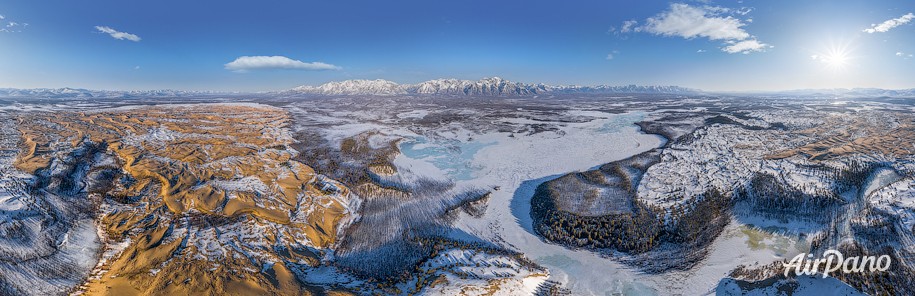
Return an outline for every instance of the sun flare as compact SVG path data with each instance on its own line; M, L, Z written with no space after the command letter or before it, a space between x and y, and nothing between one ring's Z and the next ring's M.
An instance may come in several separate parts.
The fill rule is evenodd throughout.
M846 53L842 52L835 52L822 57L822 62L831 68L839 69L843 68L847 65L848 61L848 57Z
M811 56L812 60L816 61L827 69L838 72L845 69L849 66L852 59L849 51L848 46L830 46L827 50L815 54Z

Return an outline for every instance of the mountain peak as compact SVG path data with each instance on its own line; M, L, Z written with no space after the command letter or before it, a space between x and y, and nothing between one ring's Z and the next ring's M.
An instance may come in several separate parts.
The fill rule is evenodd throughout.
M369 80L365 79L355 79L336 82L329 82L316 87L312 86L302 86L294 88L293 91L305 93L309 93L327 95L397 95L406 93L403 87L394 82L382 79Z
M540 83L536 84L531 84L515 82L496 76L482 78L476 81L451 78L443 78L431 80L415 84L398 84L384 79L368 80L360 79L326 83L319 86L302 86L292 89L292 92L309 94L330 95L404 95L408 94L427 95L488 96L526 96L553 93L694 93L699 91L675 86L638 86L634 85L622 86L551 86Z

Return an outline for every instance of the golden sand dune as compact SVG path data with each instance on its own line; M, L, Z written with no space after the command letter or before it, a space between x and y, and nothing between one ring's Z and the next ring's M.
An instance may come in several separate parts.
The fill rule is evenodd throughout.
M813 138L818 140L796 148L771 154L766 157L772 159L778 159L790 157L796 155L802 155L812 160L824 160L857 153L868 154L881 154L895 156L902 156L915 154L915 126L915 121L907 115L898 117L899 124L891 127L886 123L868 121L863 117L857 117L849 120L844 116L840 118L830 118L823 124L817 127L797 132L804 136Z
M292 159L295 152L286 148L294 141L286 128L289 118L283 110L264 106L207 104L188 106L154 106L75 113L34 113L22 115L19 126L23 141L21 152L15 164L18 169L35 174L48 167L56 157L63 157L85 143L103 144L109 154L117 156L121 173L108 192L99 222L100 229L112 242L126 242L124 249L101 265L83 289L90 294L132 295L137 294L202 294L206 295L261 294L301 295L310 291L295 280L286 263L314 265L320 261L320 250L332 247L354 214L348 189L336 182L316 175L312 168Z

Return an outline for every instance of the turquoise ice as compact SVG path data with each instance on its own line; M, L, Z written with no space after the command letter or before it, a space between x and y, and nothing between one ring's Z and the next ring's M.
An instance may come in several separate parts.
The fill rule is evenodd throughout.
M647 114L644 112L633 112L631 113L619 114L611 117L608 122L599 128L599 131L605 133L615 133L619 131L624 128L632 127L633 123L642 121Z
M474 141L465 142L453 140L448 140L443 143L430 143L428 138L420 136L406 139L400 143L399 147L403 156L413 159L426 160L455 180L469 180L473 179L473 175L479 168L473 166L472 161L476 153L482 149L496 143L485 143Z

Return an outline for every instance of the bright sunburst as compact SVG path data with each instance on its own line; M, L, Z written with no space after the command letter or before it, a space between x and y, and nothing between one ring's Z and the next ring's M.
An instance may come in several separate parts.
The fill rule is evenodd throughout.
M848 61L848 55L844 52L835 52L829 54L822 57L822 62L826 64L829 68L839 69L843 68L847 65Z
M825 67L833 71L839 71L843 70L849 66L852 59L849 48L847 44L837 45L829 46L827 50L815 54L810 57L814 60L818 62Z

